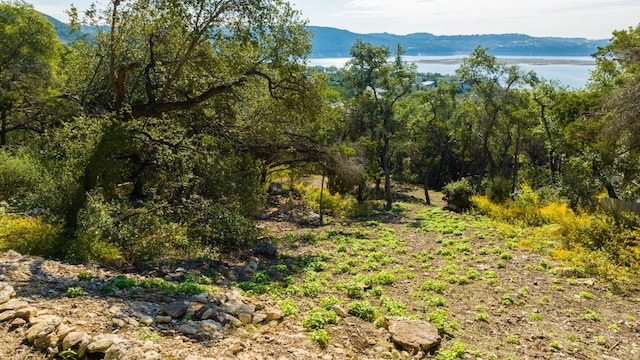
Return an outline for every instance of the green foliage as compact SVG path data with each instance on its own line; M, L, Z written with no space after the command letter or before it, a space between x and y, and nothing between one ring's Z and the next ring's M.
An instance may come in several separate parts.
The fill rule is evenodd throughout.
M19 195L24 196L35 189L42 176L42 172L40 164L33 158L26 154L11 155L6 151L0 149L0 201L5 201Z
M295 300L291 299L292 298L288 298L283 300L280 302L280 308L284 315L287 316L296 316L298 315L298 311L297 306Z
M66 296L70 298L73 298L86 294L85 290L81 287L71 287L67 289Z
M311 340L319 345L323 349L327 347L329 343L330 339L330 335L329 334L326 330L322 329L315 329L311 332L310 336Z
M50 98L57 82L57 68L62 46L58 41L53 25L29 3L22 1L3 1L0 5L0 47L7 51L0 59L0 148L21 143L37 136L52 126L47 116L47 105L51 102ZM22 186L28 185L28 175L24 170L30 166L26 164L16 175L15 184ZM7 195L7 189L2 187L7 184L6 179L0 178L0 198ZM20 192L26 189L15 189Z
M381 296L380 299L381 306L389 315L394 316L398 316L402 317L407 315L407 307L403 302L399 301L395 301L390 298L386 296Z
M271 277L264 271L260 271L253 275L250 280L238 283L238 287L246 292L258 295L266 293L270 291Z
M336 313L331 310L327 310L323 308L314 308L310 310L307 316L303 321L302 326L310 330L322 329L328 324L335 324L337 321L337 317Z
M450 334L452 330L451 323L447 320L449 320L450 314L446 310L442 309L437 309L429 313L428 321L435 327L436 327L441 335Z
M58 354L62 359L63 360L74 360L78 359L78 355L76 351L70 348L61 352Z
M348 313L361 319L369 322L373 322L379 315L379 311L367 301L355 301L348 304L347 309Z
M601 318L599 314L595 311L591 309L587 309L585 313L580 316L581 319L589 321L598 322L602 319Z
M484 312L479 312L481 313L477 313L475 317L475 320L481 322L488 322L488 318L489 318L488 314Z
M510 199L512 195L511 186L511 182L507 177L499 176L492 179L486 178L483 180L482 185L484 192L485 196L493 202L499 203L503 203Z
M382 285L392 285L396 283L396 278L391 272L384 270L383 270L374 276L374 281Z
M455 342L450 349L442 349L438 350L436 358L438 360L450 360L463 359L466 352L466 348L464 344L460 342Z
M152 330L147 327L141 327L139 331L138 338L139 340L146 341L150 341L154 343L158 343L160 339L160 334L157 332Z
M338 305L342 304L342 301L334 296L333 295L329 295L320 299L319 303L320 307L324 308L326 310L330 310L332 309L334 305Z
M462 211L466 210L470 208L472 204L470 200L471 196L475 193L469 181L465 178L462 179L448 184L443 188L443 191L447 197L447 202L449 207L454 210L458 211Z
M258 233L256 231L254 222L242 214L241 206L236 203L224 204L214 203L207 200L202 200L194 203L182 216L185 220L190 218L187 234L190 239L197 241L206 247L213 248L220 248L226 250L230 250L249 247L256 241ZM249 201L255 205L255 200Z
M61 226L57 226L46 222L43 218L35 218L26 216L12 215L4 215L0 213L0 251L5 251L11 249L22 254L28 254L44 256L53 256L59 254L60 248L64 242L64 232Z
M90 281L93 279L93 275L87 272L83 272L85 271L81 272L80 272L77 277L78 277L78 280L83 281Z
M348 195L342 195L339 193L332 193L326 189L322 192L322 205L320 202L321 189L316 186L298 183L294 185L294 189L304 197L309 203L312 208L316 211L320 211L321 206L324 213L339 216L346 216L351 214L356 204L354 199Z
M142 280L131 278L125 275L118 275L109 282L104 285L103 290L110 292L116 289L131 290L137 287L148 290L161 290L163 293L171 295L180 294L193 295L210 292L208 286L196 283L194 279L189 277L183 282L177 283L158 278L154 278Z
M433 291L439 293L444 293L447 289L447 285L444 283L439 281L433 280L427 280L420 286L420 290L425 291Z

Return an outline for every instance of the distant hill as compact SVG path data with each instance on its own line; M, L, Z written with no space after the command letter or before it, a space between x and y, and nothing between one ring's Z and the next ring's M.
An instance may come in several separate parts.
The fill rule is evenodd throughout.
M405 35L397 35L386 33L358 34L343 30L328 27L308 26L308 30L313 33L312 44L312 58L345 57L350 57L350 48L357 38L377 46L384 45L393 50L399 42L406 51L406 55L467 55L478 45L489 48L491 54L498 55L527 56L588 56L597 51L598 47L606 45L608 40L591 40L580 38L534 37L521 34L472 35L440 36L427 33L417 33ZM79 32L72 33L70 26L50 16L45 15L54 25L60 41L64 43L69 43L84 37L90 39L94 37L97 32L96 28L88 26L82 26Z
M309 31L314 32L312 57L316 58L331 57L350 57L349 49L356 39L364 41L378 46L382 45L387 46L393 51L399 42L405 50L407 55L431 55L435 56L448 55L467 55L478 45L491 49L490 53L494 55L529 56L588 56L597 51L599 47L607 44L609 40L590 40L582 38L537 37L520 34L472 35L439 36L427 33L417 33L405 35L397 35L386 33L358 34L343 30L328 27L308 26Z
M65 44L70 43L83 38L89 39L89 40L94 38L97 32L97 28L90 26L82 25L78 31L72 33L71 26L60 21L48 15L43 14L54 26L56 32L60 41Z

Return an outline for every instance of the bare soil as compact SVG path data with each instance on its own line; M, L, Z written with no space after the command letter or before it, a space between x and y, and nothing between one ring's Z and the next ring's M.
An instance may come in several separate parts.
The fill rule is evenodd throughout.
M640 287L636 281L615 286L605 279L572 277L548 256L518 248L513 234L478 216L445 212L439 194L431 194L433 205L424 206L421 190L409 189L399 197L402 201L391 212L373 211L367 219L356 220L330 219L323 225L305 227L280 219L262 220L260 226L278 246L278 258L257 257L250 253L222 255L218 258L141 264L125 271L93 265L83 265L25 256L11 252L0 254L0 281L8 281L16 290L16 297L32 303L40 312L63 316L68 324L89 334L115 333L126 339L145 338L137 320L140 314L151 312L158 304L193 298L187 296L165 295L157 291L107 292L102 288L108 280L121 274L142 279L159 277L180 282L189 273L220 274L211 291L225 291L239 281L251 279L255 265L277 282L291 274L298 289L303 289L311 281L305 273L305 259L321 258L315 277L322 286L314 296L305 296L300 292L282 290L256 296L257 300L276 304L284 298L294 299L300 314L286 317L276 324L224 328L222 339L205 340L172 331L157 331L152 324L150 330L158 334L153 340L160 345L162 359L184 359L190 355L222 359L352 359L445 358L445 353L411 354L393 345L387 331L353 316L348 316L325 328L331 335L326 349L310 340L309 333L301 324L311 309L318 306L321 298L331 295L341 300L346 309L352 301L368 301L383 314L387 312L375 291L381 291L387 299L404 304L408 316L428 320L436 310L447 314L441 349L450 349L457 343L464 345L463 359L578 359L629 360L640 359ZM33 348L24 341L25 327L0 322L0 359L47 359L47 354ZM372 286L366 285L362 299L349 298L341 286L359 274L374 280ZM394 275L394 283L384 285L374 279L383 271ZM87 294L69 299L67 289L81 286ZM114 313L125 313L125 326L113 326ZM446 284L445 289L435 291L422 285L428 281ZM79 273L89 273L94 277L88 281L78 280ZM350 268L339 269L345 262Z

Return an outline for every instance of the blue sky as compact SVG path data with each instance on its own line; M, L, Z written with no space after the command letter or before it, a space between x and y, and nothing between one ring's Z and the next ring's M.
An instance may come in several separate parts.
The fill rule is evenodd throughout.
M310 25L327 26L343 29L358 33L383 32L398 34L421 32L428 32L438 35L520 33L537 36L582 37L593 39L609 39L613 30L625 30L630 27L636 27L640 22L640 0L377 0L290 0L294 7L302 12L303 18L310 19ZM64 10L69 8L71 3L75 3L79 10L86 9L92 0L31 0L37 10L65 21ZM108 0L102 0L96 3L108 4Z

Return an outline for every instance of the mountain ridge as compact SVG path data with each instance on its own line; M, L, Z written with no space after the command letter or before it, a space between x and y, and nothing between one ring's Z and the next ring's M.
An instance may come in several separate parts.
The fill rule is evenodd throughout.
M464 35L436 35L426 32L422 32L403 35L397 35L385 32L361 34L337 28L317 26L306 26L312 34L312 49L311 58L327 58L350 57L350 48L357 39L379 46L386 46L393 50L398 43L404 48L406 56L432 56L467 55L477 46L487 47L492 55L512 56L589 56L598 50L598 48L607 44L608 40L591 40L584 38L536 37L523 34L486 34ZM42 14L53 24L61 42L70 43L82 38L92 39L98 30L90 26L82 26L78 32L72 32L70 26L50 16Z
M357 38L377 46L386 46L392 49L399 43L405 49L405 55L414 56L432 56L465 55L471 52L476 46L487 47L492 55L518 56L589 56L608 43L607 39L593 40L584 38L542 37L535 37L523 34L485 34L463 35L436 35L426 32L422 32L403 35L397 35L384 32L378 33L360 34L341 29L317 26L307 26L308 30L315 34L312 39L312 57L320 58L327 57L350 57L349 49Z

